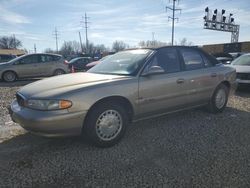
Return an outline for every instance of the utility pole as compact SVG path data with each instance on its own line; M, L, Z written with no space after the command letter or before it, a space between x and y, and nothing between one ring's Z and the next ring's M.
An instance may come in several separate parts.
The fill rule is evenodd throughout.
M34 44L34 53L36 53L36 44Z
M81 49L81 52L83 52L83 47L82 43L81 34L79 30L79 36Z
M173 1L173 5L172 7L166 6L166 12L168 9L172 11L172 18L171 16L167 16L169 17L167 18L172 20L172 41L171 43L173 47L174 44L174 29L175 25L174 27L175 21L176 19L178 22L178 18L175 17L175 13L176 11L180 11L181 13L181 9L176 8L176 1L178 0L171 0Z
M55 28L53 35L55 36L56 42L56 50L58 54L58 34L59 36L58 31L56 27Z
M88 25L89 21L88 23L89 16L88 18L86 12L85 15L83 19L85 20L81 22L85 23L84 24L85 32L86 48L86 54L88 54Z
M16 41L15 34L13 34L14 44L14 49L16 49Z
M154 35L155 37L155 32L152 32L152 43L154 47L155 45L155 38Z

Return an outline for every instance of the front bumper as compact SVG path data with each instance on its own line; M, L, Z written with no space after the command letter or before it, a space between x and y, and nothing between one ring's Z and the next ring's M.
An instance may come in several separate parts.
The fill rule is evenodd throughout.
M246 80L238 79L237 80L236 79L237 83L242 84L250 84L250 80Z
M73 136L81 134L83 124L87 111L83 112L70 112L67 110L47 111L43 111L35 110L19 106L19 105L15 99L11 105L9 109L10 114L13 121L21 125L25 129L33 133L38 135L50 137L69 136Z

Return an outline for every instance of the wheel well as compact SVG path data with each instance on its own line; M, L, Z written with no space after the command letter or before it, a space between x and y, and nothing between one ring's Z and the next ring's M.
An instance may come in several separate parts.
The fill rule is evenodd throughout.
M16 76L17 79L18 77L18 76L16 72L12 70L7 70L2 73L2 78L1 76L2 80L4 75L6 72L13 72Z
M112 103L110 102L114 103L119 104L123 107L125 107L127 114L128 112L129 120L132 121L132 118L134 114L134 111L132 105L129 100L124 97L120 96L110 96L112 97L107 97L100 100L93 104L90 109L89 109L87 114L86 117L88 117L89 113L91 113L92 110L98 105L100 105L104 103Z
M58 68L54 70L53 74L57 71L59 70L65 73L65 71L63 69L59 68Z
M231 86L229 82L228 81L224 81L220 84L226 85L225 86L229 88L227 89L230 89L230 85Z

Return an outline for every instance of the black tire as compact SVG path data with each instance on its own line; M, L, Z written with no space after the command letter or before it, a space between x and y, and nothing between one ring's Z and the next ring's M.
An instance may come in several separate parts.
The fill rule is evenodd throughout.
M17 78L17 76L15 72L11 71L7 71L5 72L4 72L2 77L5 82L14 82Z
M129 118L127 113L124 108L120 105L115 103L102 103L100 104L95 106L89 113L85 122L85 124L83 128L83 135L86 136L91 143L98 147L109 147L114 145L117 144L124 135L126 130L126 128L129 122ZM101 122L102 121L105 123L101 124ZM105 135L105 131L107 131L106 133ZM107 136L107 138L104 137ZM109 117L106 116L111 116ZM110 131L111 133L108 132Z
M220 84L215 90L210 101L208 105L208 110L212 113L218 113L222 112L225 108L227 104L229 92L229 88L225 85L224 84Z
M53 75L55 76L65 74L65 71L61 69L57 69L55 70Z

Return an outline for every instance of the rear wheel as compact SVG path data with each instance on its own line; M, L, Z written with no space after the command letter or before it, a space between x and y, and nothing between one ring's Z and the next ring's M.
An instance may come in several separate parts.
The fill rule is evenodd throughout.
M223 84L220 84L216 89L209 103L208 107L210 112L214 113L218 113L223 111L225 108L227 104L229 91L229 88Z
M102 104L95 106L90 112L85 123L83 132L84 131L87 135L87 136L91 142L95 145L99 147L108 147L113 145L119 142L119 141L123 136L124 134L129 121L128 115L125 110L125 109L120 106L119 104L111 103L102 103Z
M17 77L15 72L9 71L8 71L4 73L3 76L3 80L7 82L11 82L15 81Z
M61 70L62 69L58 69L54 71L54 76L59 75L65 74L65 71Z

